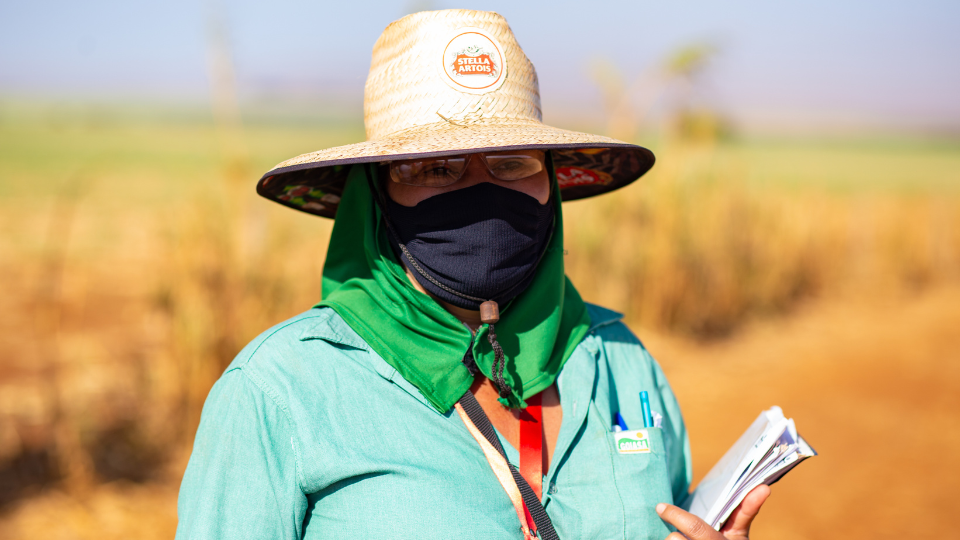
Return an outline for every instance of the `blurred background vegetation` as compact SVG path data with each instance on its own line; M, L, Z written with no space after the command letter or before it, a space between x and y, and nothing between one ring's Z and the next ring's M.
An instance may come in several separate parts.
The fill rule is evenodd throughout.
M636 74L604 56L576 68L595 86L602 104L602 124L584 125L573 117L563 127L602 132L652 148L659 163L642 181L605 197L566 205L567 271L585 299L621 311L671 376L690 425L698 479L762 408L780 403L822 455L780 483L756 526L757 538L892 538L953 530L949 505L959 487L960 470L953 463L933 463L925 454L950 457L960 450L960 139L950 132L880 131L757 134L742 130L721 110L701 101L702 75L723 51L718 46L697 43L675 49ZM176 493L207 391L240 348L267 327L308 308L319 299L320 272L332 223L257 199L252 186L261 173L292 155L365 139L361 117L289 115L241 103L223 30L213 23L207 30L211 105L38 99L0 93L0 389L0 536L7 538L170 538L176 526Z

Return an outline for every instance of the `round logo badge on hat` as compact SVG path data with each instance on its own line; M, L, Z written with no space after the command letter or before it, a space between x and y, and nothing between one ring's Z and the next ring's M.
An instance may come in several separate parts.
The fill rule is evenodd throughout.
M504 82L507 72L506 59L501 45L495 38L482 29L474 27L462 27L451 33L442 43L443 47L439 69L441 78L452 88L461 92L473 94L484 94L498 89Z

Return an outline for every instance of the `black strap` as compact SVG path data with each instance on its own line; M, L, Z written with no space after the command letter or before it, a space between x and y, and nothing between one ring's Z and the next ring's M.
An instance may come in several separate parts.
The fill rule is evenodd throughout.
M524 502L536 525L539 537L544 540L560 540L547 513L532 489L519 472L516 467L507 461L509 467L518 487ZM477 428L496 450L506 459L506 455L489 419L472 393L468 390L459 400L464 411Z

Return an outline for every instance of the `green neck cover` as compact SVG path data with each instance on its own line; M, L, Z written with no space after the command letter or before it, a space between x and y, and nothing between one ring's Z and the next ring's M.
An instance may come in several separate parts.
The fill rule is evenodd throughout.
M467 327L430 297L414 288L388 242L379 209L374 201L367 175L377 184L375 165L353 165L339 205L323 271L321 306L331 307L388 363L419 390L438 411L445 414L471 386L473 378L461 361L471 343L476 364L484 375L492 379L493 351L487 339L487 325L483 325L473 339ZM588 331L589 319L585 305L573 285L564 275L562 213L557 184L552 178L553 199L556 209L556 224L552 238L529 288L501 309L501 320L495 325L498 339L507 359L503 377L513 390L513 394L500 402L514 408L526 407L526 400L553 384L563 365Z

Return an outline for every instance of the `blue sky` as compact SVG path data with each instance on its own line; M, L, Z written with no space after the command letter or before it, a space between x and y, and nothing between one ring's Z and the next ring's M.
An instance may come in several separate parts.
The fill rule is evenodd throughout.
M540 75L545 119L561 114L591 116L601 112L600 92L587 75L587 66L601 57L615 63L628 78L650 70L680 46L706 41L720 50L701 83L701 94L714 106L746 124L787 123L960 127L960 3L953 0L902 1L814 0L795 2L693 0L685 2L474 1L469 3L398 1L311 2L300 0L276 0L272 2L167 0L162 2L88 0L84 2L6 1L0 4L0 95L107 100L204 100L208 94L207 31L211 11L219 13L228 28L240 93L248 99L339 101L358 109L373 43L389 22L421 7L439 8L462 7L497 11L504 14Z

